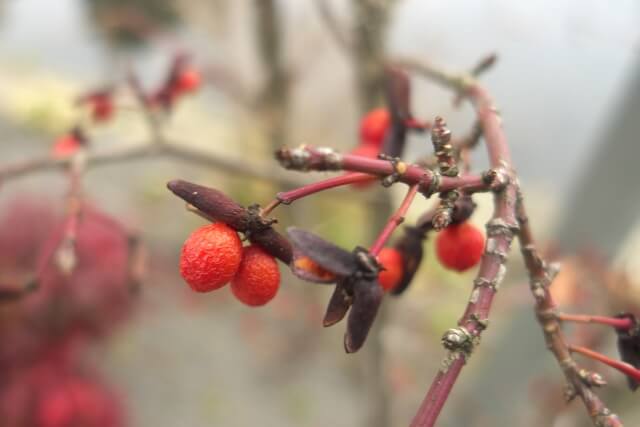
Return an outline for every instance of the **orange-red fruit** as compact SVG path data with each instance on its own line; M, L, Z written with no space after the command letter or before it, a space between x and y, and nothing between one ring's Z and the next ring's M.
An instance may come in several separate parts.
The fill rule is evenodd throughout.
M75 136L68 134L60 137L56 139L52 148L52 155L57 158L65 157L74 154L79 148L81 144L79 140Z
M379 273L378 282L385 291L393 290L400 282L403 276L404 270L404 266L402 254L396 248L384 247L379 253L377 257L378 262L384 267L384 270Z
M185 281L189 284L194 291L201 292L208 292L222 287L232 279L238 270L242 259L242 244L237 232L224 223L218 222L201 227L193 232L184 243L180 259L180 272Z
M481 258L484 246L484 236L480 230L473 225L467 222L450 226L439 232L435 243L437 256L441 263L447 268L461 272L469 269L477 264Z
M389 112L384 108L379 108L371 111L362 118L360 124L360 140L362 144L372 145L379 149L380 149L384 141L385 135L390 125L391 120Z
M233 294L243 303L250 306L260 306L265 304L271 300L276 294L278 290L280 281L280 274L276 260L270 255L257 245L250 245L243 249L242 261L236 275L232 280L231 287Z
M294 263L295 267L301 270L304 270L312 275L317 277L322 280L331 280L336 279L335 274L325 269L308 257L304 256L296 259Z
M202 78L200 74L197 70L190 68L184 68L178 75L175 84L176 89L180 92L191 92L196 91L200 87Z

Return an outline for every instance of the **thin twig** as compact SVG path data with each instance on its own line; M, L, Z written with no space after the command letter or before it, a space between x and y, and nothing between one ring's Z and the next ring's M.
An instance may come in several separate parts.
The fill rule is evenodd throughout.
M416 184L410 187L403 201L400 206L390 218L383 230L380 233L378 237L371 247L369 251L372 255L376 256L382 249L394 231L404 220L405 216L413 201L418 191L419 186Z
M610 326L622 330L628 330L635 326L633 319L626 317L619 318L603 316L570 314L566 313L557 313L556 316L561 322L571 322L591 324L593 323Z
M562 331L559 318L555 314L555 303L549 289L554 272L541 257L536 248L521 194L517 203L517 216L520 227L518 235L525 264L529 272L531 290L535 300L535 311L547 344L547 348L552 352L564 374L568 384L568 398L580 397L594 425L598 427L621 427L622 424L617 415L613 413L581 378L577 364L573 359L569 347Z

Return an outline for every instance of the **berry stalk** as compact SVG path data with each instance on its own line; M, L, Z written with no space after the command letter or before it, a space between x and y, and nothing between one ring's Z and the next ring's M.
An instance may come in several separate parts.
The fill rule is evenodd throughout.
M565 322L586 323L595 323L613 327L620 330L628 330L635 326L633 319L627 317L621 318L617 318L604 316L590 315L581 315L575 314L559 313L557 316L558 320Z
M568 348L573 353L578 353L599 362L607 365L615 369L636 381L640 382L640 371L629 364L610 358L607 356L584 347L569 345Z
M361 173L347 173L347 174L315 182L298 188L293 190L278 193L277 196L278 201L286 205L290 204L297 200L319 192L337 187L351 184L369 181L375 178L370 175Z

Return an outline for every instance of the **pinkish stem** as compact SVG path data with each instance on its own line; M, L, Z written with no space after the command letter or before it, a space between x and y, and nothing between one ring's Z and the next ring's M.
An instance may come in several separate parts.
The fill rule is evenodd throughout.
M376 177L367 174L359 173L348 173L343 175L312 183L293 190L277 193L277 199L284 204L289 204L301 198L329 189L350 184L370 181L376 179Z
M569 345L569 350L572 352L578 353L597 361L605 364L615 369L633 379L640 382L640 371L627 363L616 360L597 352L584 347Z
M581 323L595 323L610 326L620 330L628 330L635 326L633 320L629 318L617 318L604 316L586 315L581 315L560 313L556 316L561 321Z
M376 257L388 240L393 232L404 220L404 218L414 199L418 191L418 185L412 185L409 189L401 205L391 217L370 249L370 253Z

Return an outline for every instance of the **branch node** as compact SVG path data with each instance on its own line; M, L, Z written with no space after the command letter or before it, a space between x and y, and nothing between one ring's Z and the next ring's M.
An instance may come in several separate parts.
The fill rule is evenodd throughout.
M402 162L399 157L393 157L382 153L378 155L378 159L390 161L394 172L387 176L382 179L381 183L383 187L389 187L400 180L401 176L406 172L407 168L406 163Z
M492 219L488 222L486 226L487 236L492 237L497 237L501 236L512 237L514 233L518 232L519 228L518 223L510 223L502 218L498 217Z
M454 353L461 353L467 356L471 354L475 345L477 344L477 337L474 337L463 325L458 327L449 329L443 335L441 340L444 347Z
M606 380L598 373L584 369L580 369L577 373L585 385L589 387L601 387L607 385Z

